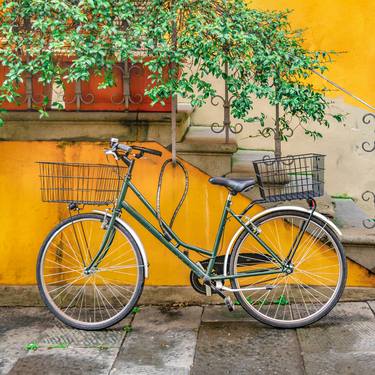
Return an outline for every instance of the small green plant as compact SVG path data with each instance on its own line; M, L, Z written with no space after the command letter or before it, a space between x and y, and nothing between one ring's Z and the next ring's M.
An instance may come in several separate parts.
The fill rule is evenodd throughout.
M38 350L40 346L36 342L32 342L30 343L25 346L25 350L30 351L34 351Z
M331 198L336 199L344 199L353 200L353 198L346 193L344 193L340 194L332 195Z
M107 350L109 349L109 345L102 343L103 344L99 344L97 347L97 349L102 350Z
M289 302L286 297L282 294L276 301L274 301L275 304L282 305L288 305L289 303Z
M257 304L261 306L265 305L269 305L271 303L265 298L263 299L258 301Z
M141 308L136 306L136 308L135 306L132 310L132 314L136 314L141 311Z
M124 330L127 334L128 333L132 332L133 329L131 325L125 325L123 328L123 332Z

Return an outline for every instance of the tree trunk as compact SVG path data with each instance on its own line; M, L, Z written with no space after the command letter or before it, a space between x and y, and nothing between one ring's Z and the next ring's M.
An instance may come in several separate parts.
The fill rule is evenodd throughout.
M280 123L280 109L279 104L276 104L276 109L275 128L274 138L275 146L275 156L276 158L280 158L282 154L281 151L281 142Z

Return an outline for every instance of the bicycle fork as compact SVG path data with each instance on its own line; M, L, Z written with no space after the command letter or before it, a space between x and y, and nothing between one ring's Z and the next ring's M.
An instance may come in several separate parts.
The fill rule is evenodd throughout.
M108 252L113 242L115 235L115 231L114 226L116 219L119 215L119 210L115 208L113 215L112 214L109 221L107 215L104 216L102 224L102 228L106 231L100 247L95 256L87 267L85 267L84 273L87 275L93 272L93 270L96 270L100 263L104 258Z

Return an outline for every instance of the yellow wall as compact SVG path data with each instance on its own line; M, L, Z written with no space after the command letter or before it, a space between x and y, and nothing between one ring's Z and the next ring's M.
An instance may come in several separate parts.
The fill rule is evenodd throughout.
M36 142L0 142L0 205L1 209L0 224L0 284L35 284L35 270L37 253L43 240L54 225L60 220L67 217L68 213L64 204L44 203L40 201L38 170L37 161L59 161L106 162L103 152L105 145L98 143L86 143ZM226 189L208 184L208 175L185 163L188 169L190 178L190 190L186 201L175 223L175 229L182 239L205 248L211 248L220 218L223 204L226 198ZM129 222L140 235L147 251L150 264L150 277L147 282L150 285L188 285L189 270L173 255L128 216L124 215L125 220ZM135 168L133 180L149 200L154 204L158 177L162 161L170 157L170 153L157 144L146 145L163 150L163 158L149 157L138 162ZM183 180L181 172L172 172L171 168L166 176L162 197L162 215L168 219L183 189ZM375 286L375 276L369 276L367 271L350 261L349 266L349 285ZM249 202L244 197L238 196L234 200L233 209L238 212ZM232 219L229 224L224 243L224 250L231 234L238 228ZM141 212L147 214L132 196L129 202Z
M26 284L35 283L35 265L38 249L47 234L58 221L69 216L65 204L45 203L40 202L38 166L35 162L39 160L56 161L106 162L103 150L106 145L97 143L29 142L0 142L0 205L2 212L0 219L0 260L0 284ZM209 176L188 165L190 180L190 187L187 199L175 223L176 232L184 239L196 245L208 248L213 246L215 232L219 222L223 203L226 197L226 190L210 185L207 181ZM138 231L147 251L151 266L149 284L165 284L176 285L188 283L188 271L181 263L132 219L124 215L123 217ZM151 157L142 159L135 167L133 180L154 206L159 171L163 161L171 154L157 144L152 144L151 147L162 149L164 158ZM163 184L162 205L162 215L168 219L183 190L183 180L181 172L176 172L176 176L169 172ZM130 203L151 219L147 212L138 201L131 196ZM235 208L245 207L246 199L240 197L236 199ZM86 211L91 209L87 206Z
M374 67L375 51L375 44L373 36L374 30L375 1L370 0L254 0L249 2L251 7L262 9L293 9L294 11L290 17L292 27L307 29L305 33L306 47L315 50L324 50L347 51L347 53L337 56L335 61L325 75L372 105L375 105L375 71ZM348 103L361 106L358 102L339 92L329 94L334 97L343 96ZM316 83L322 82L317 78Z

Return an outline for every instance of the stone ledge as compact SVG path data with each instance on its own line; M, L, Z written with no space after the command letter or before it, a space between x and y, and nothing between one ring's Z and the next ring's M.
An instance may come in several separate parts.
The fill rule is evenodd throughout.
M0 141L6 141L106 141L112 137L116 137L124 141L157 141L164 145L170 144L170 113L142 112L137 113L132 112L58 112L50 112L48 118L40 118L38 113L34 112L10 112L6 113L2 116L5 121L4 126L0 128ZM185 113L179 113L177 116L177 140L181 140L185 133L189 120L189 116Z
M209 153L212 154L231 154L231 155L235 152L237 148L236 144L210 144L188 143L178 143L176 146L178 152L184 153L205 154Z
M48 111L48 118L40 118L39 112L31 111L10 111L2 114L2 117L5 122L10 121L35 121L40 122L63 121L85 122L100 121L108 122L129 121L142 121L163 122L170 121L172 115L168 112L128 112L94 111ZM177 120L181 121L188 116L186 113L182 112L177 114Z
M374 254L375 252L375 232L368 229L350 228L352 229L343 229L343 232L342 241L346 243L359 244L372 246L373 248Z

